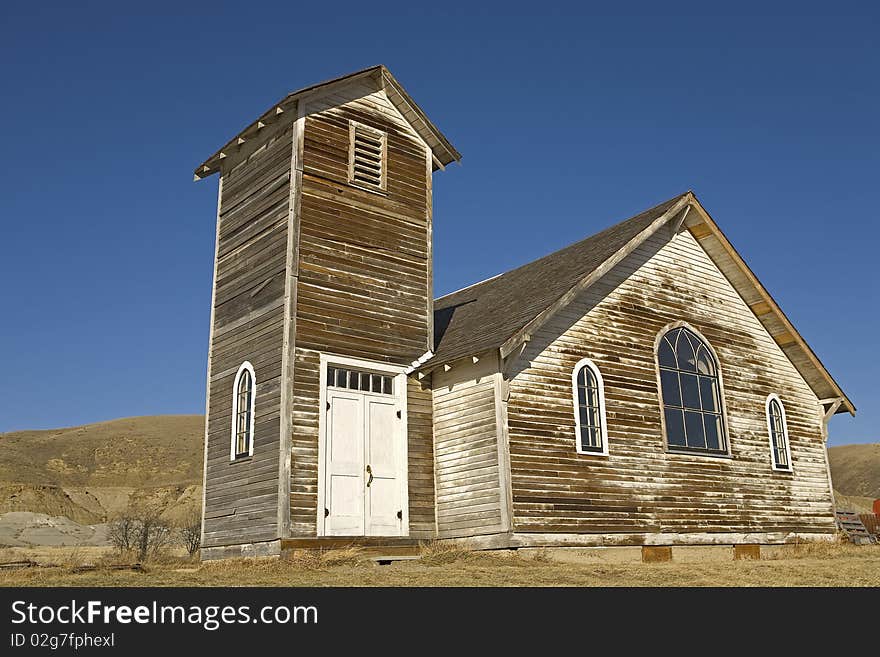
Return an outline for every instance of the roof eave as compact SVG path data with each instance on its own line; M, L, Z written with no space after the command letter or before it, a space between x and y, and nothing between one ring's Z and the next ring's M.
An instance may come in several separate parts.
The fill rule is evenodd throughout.
M693 206L699 213L703 221L723 246L735 263L743 272L767 303L772 311L793 338L793 342L807 357L809 361L836 394L843 402L836 413L848 412L854 416L857 409L806 341L800 334L785 314L742 257L698 200L693 196ZM785 352L785 348L780 344L781 349Z
M427 117L423 111L396 80L384 65L377 65L303 88L288 94L282 99L274 104L202 163L194 171L194 180L199 180L220 171L224 159L231 153L235 152L247 141L259 135L260 131L292 114L292 110L298 101L309 95L326 91L331 87L352 82L357 79L373 76L378 86L388 91L390 86L392 100L413 128L431 149L435 163L435 169L444 167L452 162L461 160L461 156L448 140Z

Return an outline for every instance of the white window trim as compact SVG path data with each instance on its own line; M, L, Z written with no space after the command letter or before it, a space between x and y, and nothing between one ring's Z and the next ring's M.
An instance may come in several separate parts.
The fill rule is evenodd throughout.
M237 437L236 424L238 412L238 388L240 380L244 372L248 372L251 375L252 387L249 412L250 416L250 433L248 443L248 452L247 457L253 457L254 444L255 422L255 403L257 388L256 378L254 369L252 365L249 361L245 361L240 367L235 377L233 385L233 395L230 450L230 462L247 458L243 455L236 455L236 439Z
M793 472L793 467L791 455L791 446L786 417L785 406L781 399L775 392L767 396L765 403L765 418L767 423L768 435L768 441L770 449L771 464L773 471L789 472ZM780 409L785 443L785 448L788 466L779 466L776 462L776 457L773 442L773 431L770 410L770 405L772 400L776 401Z
M604 382L600 370L590 358L582 358L575 366L572 372L572 394L575 424L575 444L577 453L590 456L608 456L608 438L604 389ZM582 367L588 367L596 377L599 391L599 405L600 427L602 451L584 450L581 445L580 406L578 395L577 376Z
M666 325L656 334L654 344L654 361L660 416L661 433L666 452L677 457L692 457L698 459L710 458L715 459L722 458L733 459L731 437L725 400L726 399L721 359L713 346L703 334L692 325L684 321L675 321ZM726 450L722 452L714 452L683 448L669 445L665 420L665 405L663 400L661 370L659 360L659 349L661 342L665 335L676 328L685 328L691 331L700 339L715 361L720 400L723 429L723 434Z
M394 396L382 395L396 399L401 415L400 432L397 443L397 456L401 465L400 498L402 515L401 524L401 536L409 536L409 470L408 447L408 413L407 409L408 391L406 366L397 365L321 352L319 360L319 429L318 452L317 536L326 536L324 509L326 505L326 438L325 434L327 427L327 365L352 368L394 375ZM363 394L378 394L364 391Z

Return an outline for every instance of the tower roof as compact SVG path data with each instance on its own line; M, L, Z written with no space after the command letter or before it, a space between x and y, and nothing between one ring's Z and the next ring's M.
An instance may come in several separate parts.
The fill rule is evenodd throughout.
M335 91L340 87L357 81L370 80L380 89L384 90L388 98L432 151L435 170L461 159L461 155L431 121L384 65L377 65L291 92L264 112L197 167L194 172L196 181L219 171L223 159L249 139L255 138L262 129L281 120L292 120L296 113L292 111L299 100Z

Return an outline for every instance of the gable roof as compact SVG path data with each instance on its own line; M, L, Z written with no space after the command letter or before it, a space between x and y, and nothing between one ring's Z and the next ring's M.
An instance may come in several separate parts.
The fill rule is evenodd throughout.
M509 356L551 317L607 272L663 226L672 221L685 224L743 298L820 399L827 402L840 401L837 412L856 412L853 405L692 193L688 191L576 243L515 269L439 298L435 302L435 354L422 368L429 369L463 358L498 349L502 358Z
M244 142L253 137L264 127L276 122L290 112L298 101L308 95L329 92L342 85L366 78L372 79L378 89L383 89L392 103L431 149L434 157L434 169L442 168L454 161L460 161L461 155L425 114L384 65L377 65L300 89L290 93L273 105L197 167L194 172L196 180L209 176L219 171L222 160Z

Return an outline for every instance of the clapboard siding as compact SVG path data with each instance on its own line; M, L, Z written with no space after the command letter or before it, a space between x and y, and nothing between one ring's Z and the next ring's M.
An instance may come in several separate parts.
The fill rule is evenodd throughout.
M409 536L417 538L432 538L435 534L436 528L434 482L433 418L432 391L413 378L409 378L407 390L408 444Z
M291 535L304 537L317 535L318 461L320 358L320 352L305 350L297 346L295 350L294 376L291 425L291 461L290 494Z
M430 286L429 251L428 150L383 94L365 87L348 89L344 97L332 96L309 106L305 121L297 293L296 346L306 349L403 364L420 357L429 347ZM348 184L349 121L354 120L387 133L387 189L381 194Z
M668 231L660 231L535 333L513 373L507 410L515 529L521 532L615 533L762 532L831 533L834 529L818 398L736 291L687 230L670 240ZM718 354L723 382L731 459L668 453L662 437L654 349L655 338L664 325L684 320L704 335ZM605 380L609 457L576 454L570 372L578 360L585 357L594 360ZM764 406L768 394L777 392L786 406L794 474L772 471Z
M505 480L499 470L499 456L495 374L491 367L481 364L476 366L466 365L445 376L438 371L434 376L433 406L434 410L434 440L437 522L438 536L442 538L494 533L505 530L502 507L503 493L500 482Z
M217 269L214 294L213 325L210 355L205 504L205 547L278 539L278 476L280 445L280 411L282 364L284 275L286 263L288 207L292 133L290 127L279 130L231 171L224 171L219 210ZM256 378L254 457L230 463L233 381L240 366L246 359L254 365Z
M431 308L430 256L429 151L380 90L368 84L351 85L339 94L308 102L304 124L296 289L294 369L291 427L290 515L292 536L316 536L317 529L320 353L326 353L404 365L420 357L429 347ZM435 535L431 392L412 380L407 389L409 518L411 536L428 537ZM349 124L350 119L387 132L387 187L383 194L360 189L348 183Z

